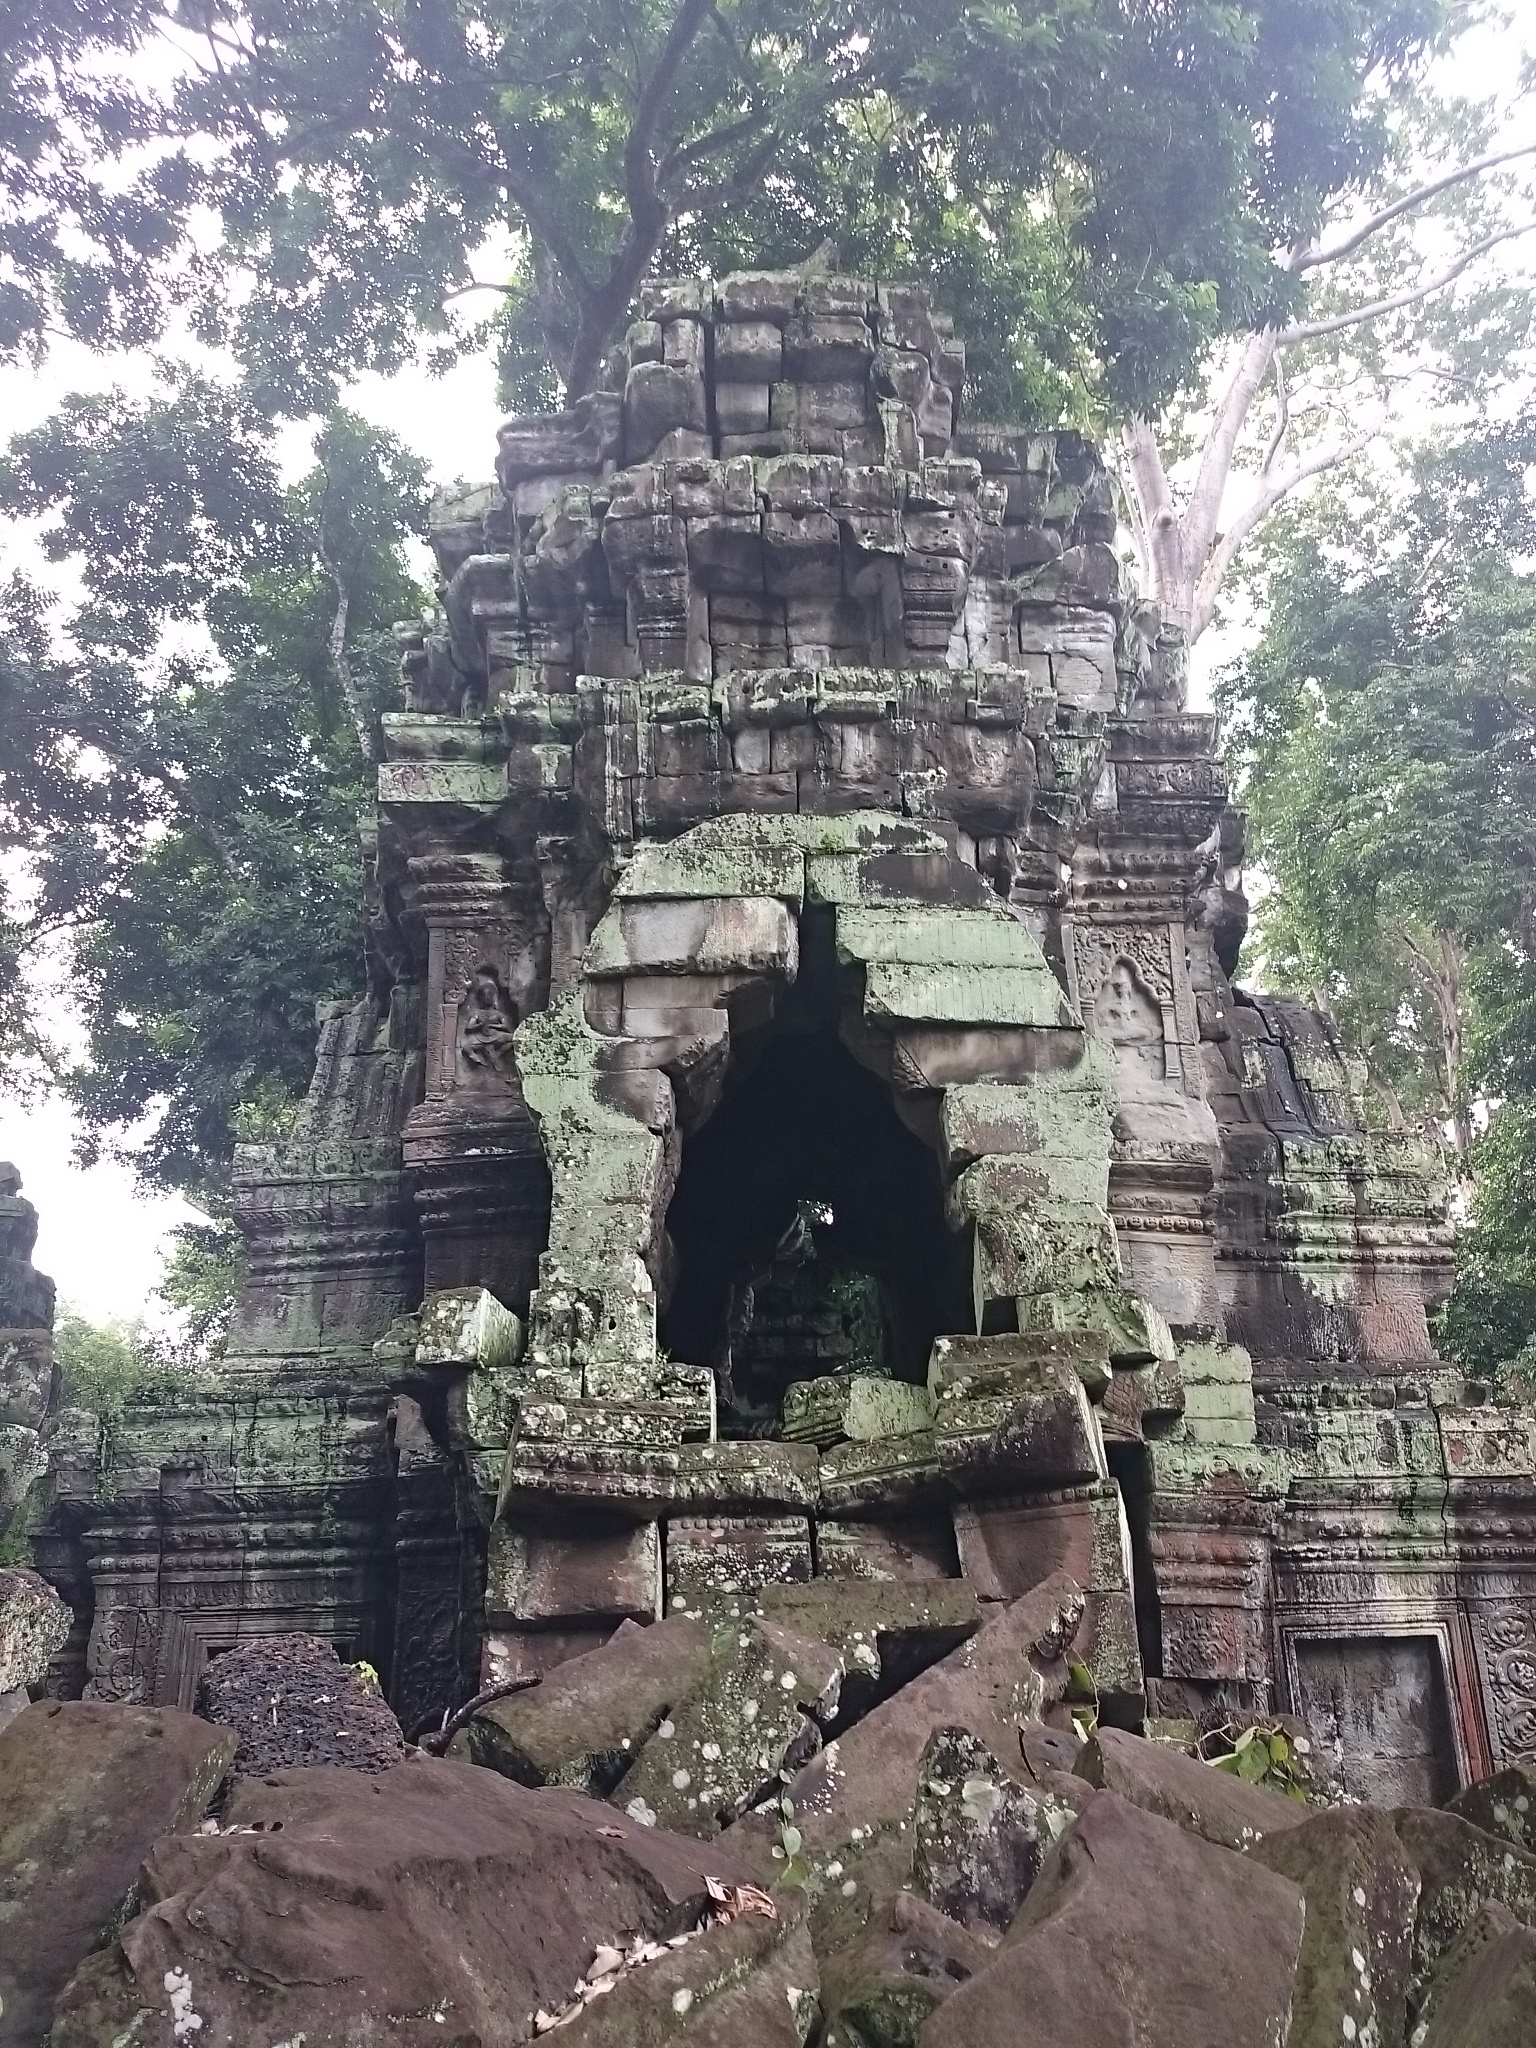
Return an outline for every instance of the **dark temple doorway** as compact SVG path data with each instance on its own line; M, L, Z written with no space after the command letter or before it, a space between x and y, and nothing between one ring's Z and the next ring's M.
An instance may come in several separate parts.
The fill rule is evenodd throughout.
M937 1156L897 1117L887 1085L855 1060L836 1036L838 986L829 943L803 933L801 975L771 1028L733 1036L731 1078L716 1112L684 1144L680 1178L666 1219L675 1254L675 1284L661 1320L660 1341L672 1357L714 1367L719 1377L722 1436L773 1435L788 1385L838 1372L870 1372L921 1383L935 1336L972 1328L970 1237L947 1228Z

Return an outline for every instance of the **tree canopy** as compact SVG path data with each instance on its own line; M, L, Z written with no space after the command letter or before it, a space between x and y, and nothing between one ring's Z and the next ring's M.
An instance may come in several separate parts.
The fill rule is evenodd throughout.
M1254 653L1228 673L1221 692L1263 884L1253 940L1264 977L1330 1006L1348 1043L1363 1058L1391 1116L1450 1133L1476 1188L1445 1335L1466 1361L1488 1370L1519 1350L1536 1319L1536 1228L1528 1192L1536 1173L1536 561L1536 417L1528 414L1417 458L1406 486L1384 473L1372 491L1328 491L1271 531L1263 582L1268 618Z
M8 920L12 1009L25 1001L18 952L57 931L69 935L69 993L89 1038L87 1057L55 1071L94 1133L157 1117L139 1163L156 1181L216 1200L236 1135L286 1111L310 1074L315 1001L352 992L362 976L359 832L377 716L399 687L390 622L421 607L401 546L424 515L423 471L393 440L340 413L319 434L314 470L293 488L281 487L265 428L216 389L196 384L142 407L115 398L73 402L50 424L18 440L0 474L0 502L46 520L45 545L80 562L86 590L63 651L50 642L36 591L17 581L5 592L0 661L0 840L30 855L31 900ZM44 1049L13 1032L13 1051Z
M839 262L932 274L953 305L984 306L997 324L980 359L982 403L1062 402L1061 384L1091 373L1109 404L1153 411L1187 383L1211 341L1285 311L1290 287L1271 254L1316 233L1331 197L1366 180L1389 153L1391 87L1448 25L1448 0L1251 0L1239 9L1186 0L1147 8L1103 0L523 0L185 0L170 19L128 1L90 12L26 0L12 9L8 238L16 275L2 340L23 347L60 323L94 340L142 341L176 305L190 307L200 337L230 342L267 405L301 413L327 408L357 368L398 366L425 337L453 346L452 307L481 282L504 292L510 362L549 361L570 393L590 386L646 271L663 262L799 260L828 240ZM152 86L154 39L178 54L173 77Z

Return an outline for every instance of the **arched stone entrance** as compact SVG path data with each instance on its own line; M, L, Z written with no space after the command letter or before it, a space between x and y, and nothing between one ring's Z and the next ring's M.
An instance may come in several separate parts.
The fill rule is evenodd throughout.
M1123 1290L1107 1201L1112 1101L1109 1050L1093 1042L1031 935L935 830L894 816L863 812L844 816L726 816L636 851L586 949L579 979L516 1033L517 1072L550 1166L554 1206L524 1353L507 1386L507 1445L488 1568L489 1669L542 1668L634 1618L782 1579L845 1575L934 1580L962 1571L1000 1597L1065 1561L1091 1590L1088 1652L1105 1699L1140 1700L1123 1515L1094 1405L1109 1387L1111 1360L1133 1367L1173 1355L1166 1324ZM757 1255L747 1241L700 1281L701 1235L684 1204L667 1230L678 1182L715 1151L764 1128L752 1081L809 1020L819 1060L852 1075L846 1142L880 1144L891 1177L931 1181L934 1205L924 1220L911 1187L890 1186L891 1206L909 1205L910 1255L950 1264L954 1286L930 1285L877 1371L796 1379L723 1417L711 1319ZM851 1268L879 1274L902 1254L901 1228L881 1242L874 1189L845 1190ZM763 1214L818 1230L817 1205L838 1211L815 1176L770 1192ZM702 1291L704 1336L684 1340ZM858 1091L879 1110L860 1134Z
M718 1430L725 1437L786 1434L785 1395L829 1375L891 1382L892 1416L914 1413L911 1394L926 1383L935 1338L973 1328L971 1231L952 1227L937 1149L901 1118L889 1083L857 1060L839 1033L851 970L838 960L833 908L813 906L799 913L799 972L776 1000L772 1021L732 1030L730 1063L722 1100L703 1126L684 1132L679 1180L665 1219L672 1264L661 1305L660 1342L672 1356L711 1366L716 1376Z
M973 1242L968 1321L943 1335L1103 1329L1123 1355L1147 1344L1155 1319L1124 1295L1106 1202L1112 1098L1108 1067L1031 936L937 833L909 821L864 811L840 818L730 816L637 851L587 949L580 982L518 1030L517 1067L549 1161L554 1190L550 1237L532 1307L527 1370L556 1400L629 1403L678 1399L697 1408L687 1434L712 1435L712 1386L694 1361L659 1356L656 1319L676 1276L666 1224L687 1133L704 1126L724 1090L734 1038L764 1028L799 977L804 921L829 923L838 977L834 1023L841 1046L888 1087L900 1120L930 1148L940 1170L948 1226Z

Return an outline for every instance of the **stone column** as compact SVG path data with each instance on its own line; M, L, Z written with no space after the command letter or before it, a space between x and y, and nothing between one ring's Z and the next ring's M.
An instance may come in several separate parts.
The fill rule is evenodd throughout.
M425 1291L481 1284L518 1309L526 1308L548 1224L548 1177L537 1137L525 1106L512 1052L512 1035L519 1020L541 1005L548 987L548 940L541 904L520 899L496 854L462 853L411 859L408 877L428 935L426 1076L424 1099L405 1124L405 1157L415 1176L425 1255Z

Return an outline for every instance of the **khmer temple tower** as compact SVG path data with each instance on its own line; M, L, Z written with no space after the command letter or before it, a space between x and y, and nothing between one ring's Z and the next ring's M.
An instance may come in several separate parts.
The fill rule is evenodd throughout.
M1241 817L1229 804L1211 716L1187 709L1184 651L1137 595L1118 551L1112 484L1093 446L965 419L962 345L922 290L849 278L757 274L653 285L601 388L563 413L504 425L494 483L447 493L432 515L441 608L401 633L407 708L390 717L369 840L368 988L322 1014L315 1082L293 1135L241 1151L236 1181L250 1285L218 1374L106 1424L59 1423L42 1560L80 1609L80 1647L57 1681L101 1696L189 1702L206 1658L245 1636L303 1627L376 1664L408 1729L491 1675L544 1671L620 1628L770 1586L857 1581L1007 1599L1064 1567L1089 1594L1080 1644L1105 1721L1261 1707L1304 1713L1361 1796L1431 1802L1471 1776L1536 1753L1536 1449L1532 1425L1437 1360L1425 1316L1448 1284L1447 1193L1434 1147L1388 1123L1323 1015L1233 984L1244 927Z

